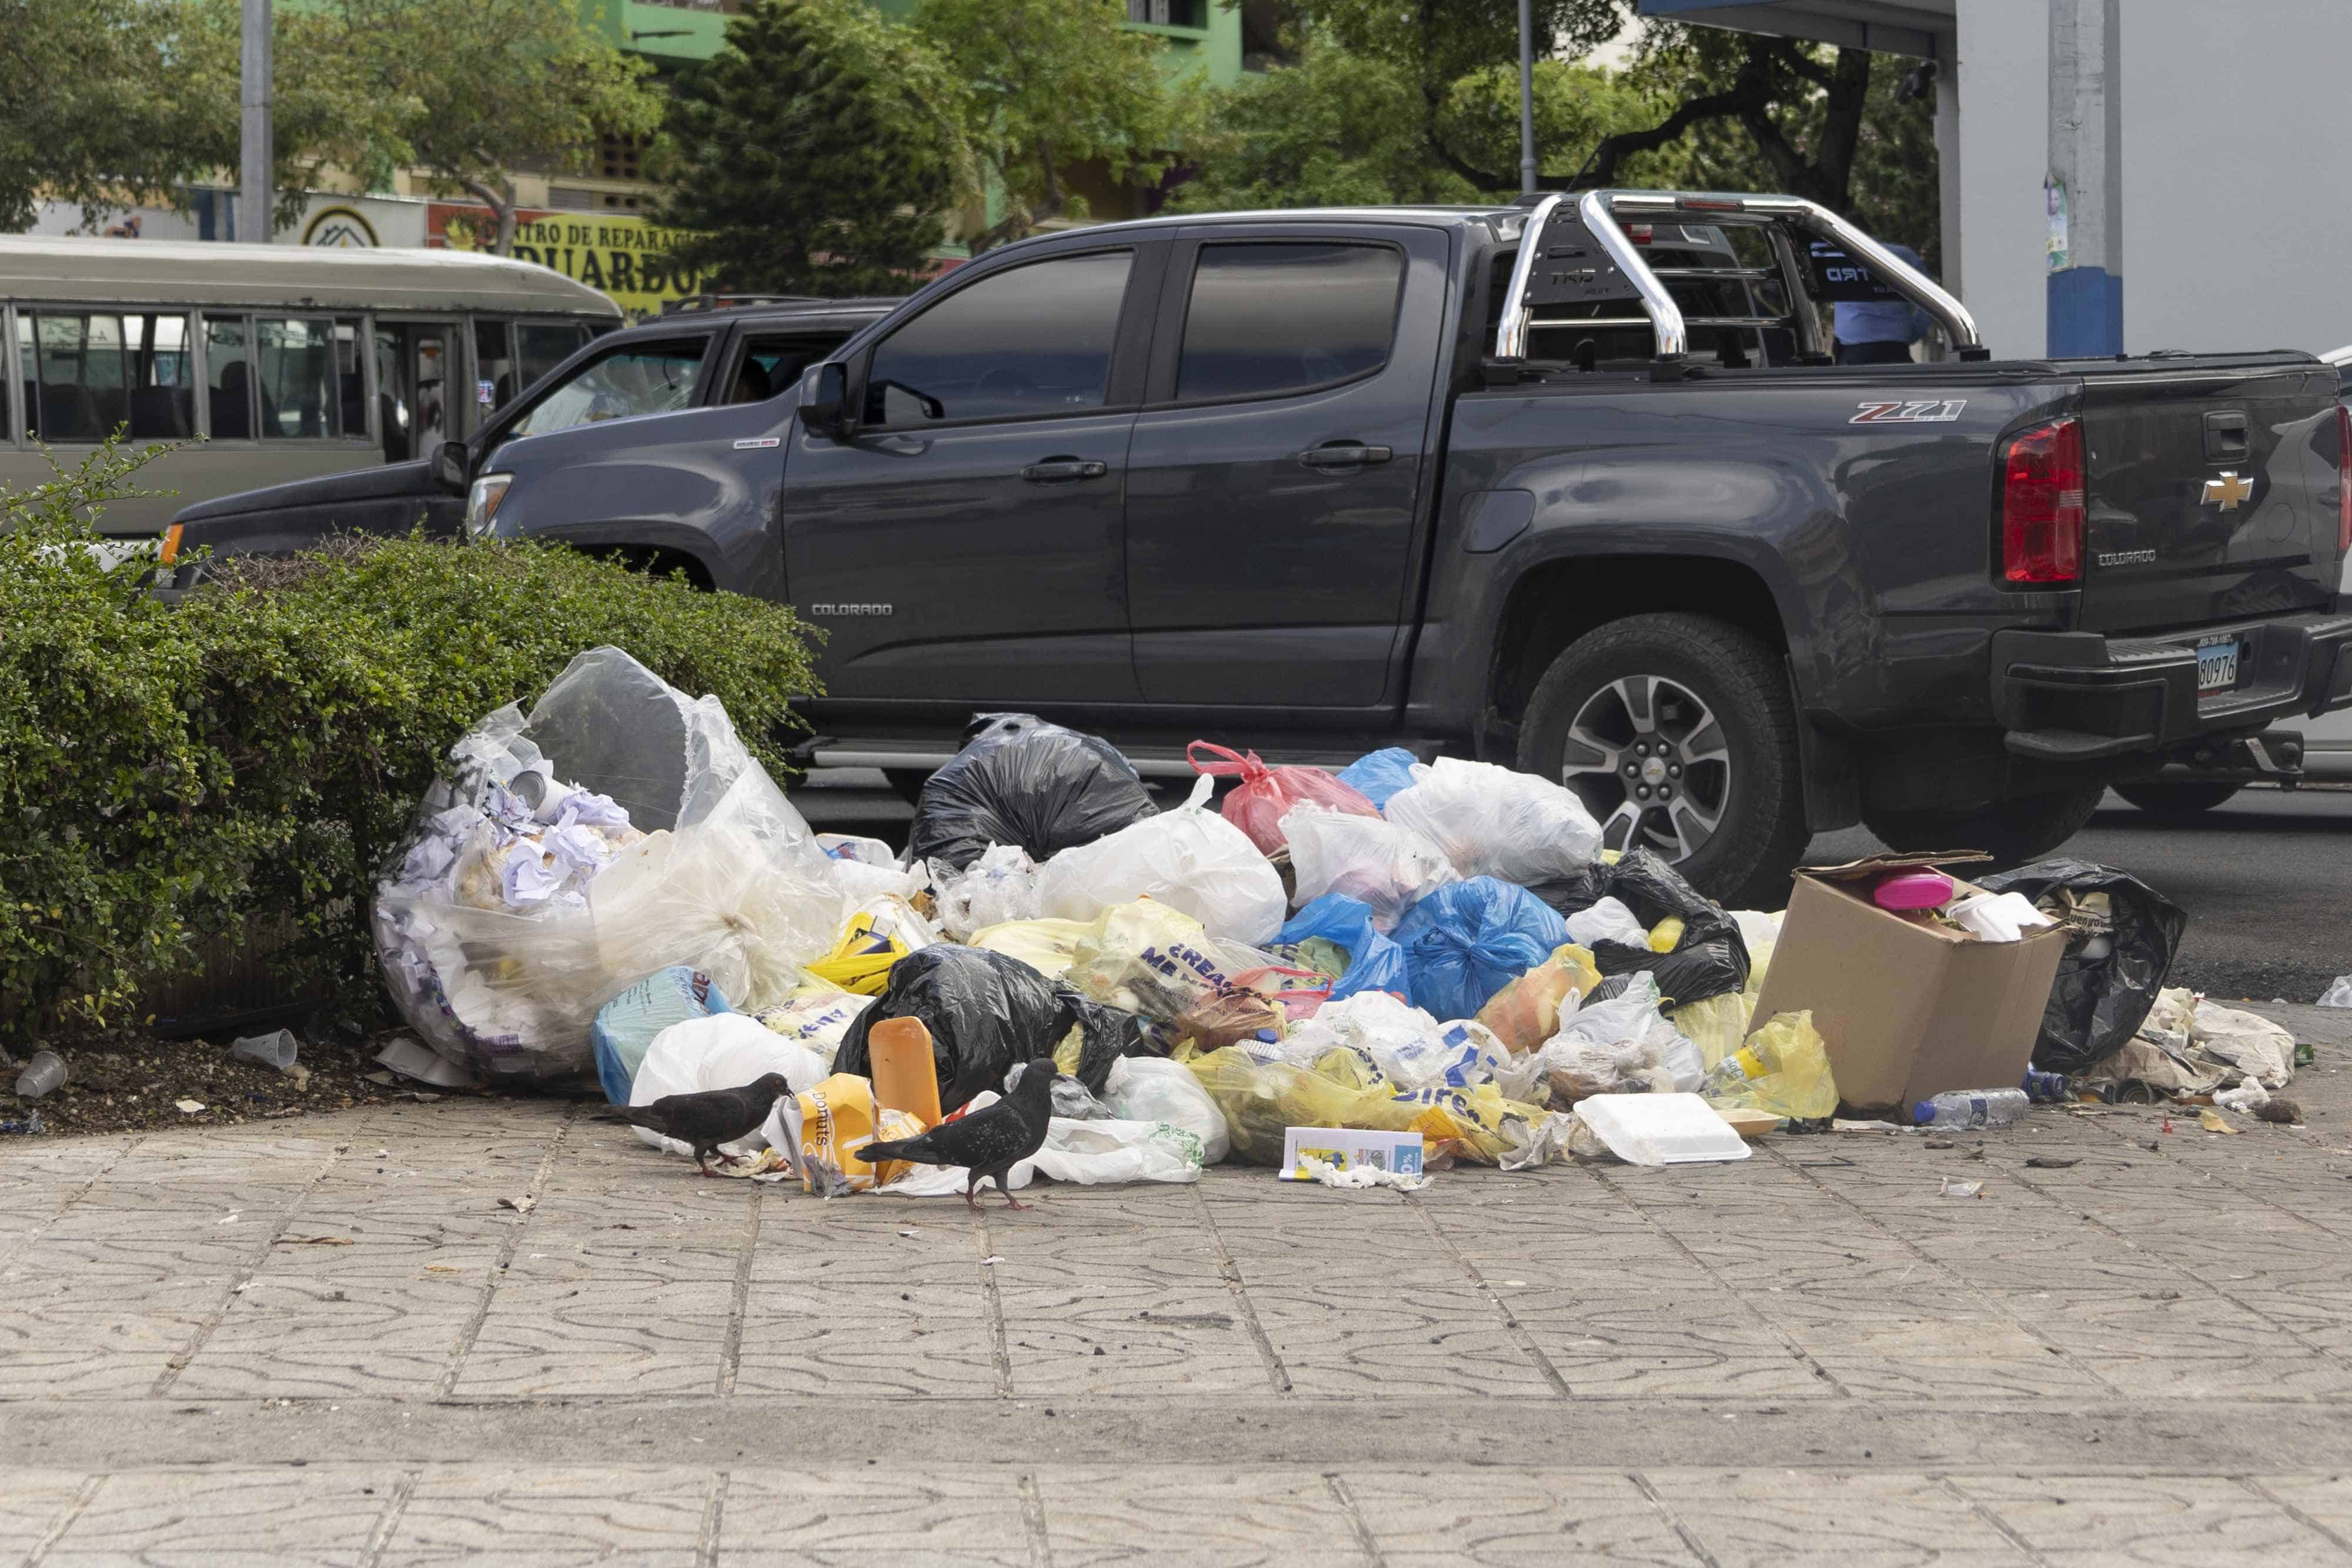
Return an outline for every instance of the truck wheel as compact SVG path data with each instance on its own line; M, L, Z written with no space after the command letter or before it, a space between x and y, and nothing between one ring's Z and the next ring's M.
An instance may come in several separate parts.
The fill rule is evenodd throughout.
M2096 810L2106 787L2095 784L1964 809L1943 810L1888 810L1863 806L1863 824L1890 848L1903 852L1969 848L1990 852L2001 865L2021 863L2048 854L2081 831Z
M2208 811L2231 799L2244 787L2242 781L2198 780L2150 780L2114 786L2117 793L2138 809L2159 819L2186 820Z
M1610 623L1575 641L1555 659L1531 695L1521 728L1517 767L1573 789L1601 825L1604 849L1649 848L1727 905L1772 909L1786 902L1790 872L1808 841L1796 716L1780 655L1748 632L1711 616L1675 612L1636 615Z

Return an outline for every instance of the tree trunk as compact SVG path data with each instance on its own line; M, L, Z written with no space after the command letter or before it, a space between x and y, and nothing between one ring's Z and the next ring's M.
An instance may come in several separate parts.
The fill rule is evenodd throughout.
M490 253L502 256L511 256L518 223L515 190L512 180L502 180L495 186L484 180L467 180L460 183L463 188L490 209L495 221L495 237L489 247Z
M1051 141L1041 139L1034 149L1042 178L1042 196L1033 214L1034 218L1048 218L1060 215L1067 203L1055 163L1054 147Z

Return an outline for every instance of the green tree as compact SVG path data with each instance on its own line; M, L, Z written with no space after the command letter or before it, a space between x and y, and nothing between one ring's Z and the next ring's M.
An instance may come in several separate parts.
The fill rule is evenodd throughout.
M1199 128L1199 92L1189 81L1171 85L1165 73L1163 40L1122 27L1124 9L1113 0L920 0L913 19L917 29L939 47L969 90L961 97L962 133L1004 199L1005 216L978 239L975 249L1016 237L1047 218L1087 216L1088 204L1069 181L1074 164L1096 163L1118 184L1148 185L1159 181Z
M338 28L332 44L373 100L392 107L391 123L361 121L341 135L322 138L322 152L375 182L403 165L418 169L441 192L471 195L491 209L496 225L488 247L503 256L512 250L517 205L510 169L521 164L578 168L602 135L649 137L661 123L662 96L646 81L651 67L617 50L585 17L578 0L331 0L324 13Z
M942 215L972 188L961 140L962 87L935 50L911 30L885 22L862 5L814 0L757 0L729 25L726 47L679 81L656 154L656 170L673 188L658 218L688 235L672 252L683 263L716 272L730 290L840 295L898 291L943 236Z

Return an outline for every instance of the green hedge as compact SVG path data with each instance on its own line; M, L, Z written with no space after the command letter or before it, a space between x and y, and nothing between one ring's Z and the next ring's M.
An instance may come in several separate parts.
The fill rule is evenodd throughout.
M268 914L292 915L302 937L288 958L289 984L328 981L362 992L373 982L365 913L375 870L397 843L449 745L478 717L510 701L529 702L583 648L618 644L682 690L719 696L746 742L782 778L789 701L813 686L803 629L787 609L738 595L705 592L552 546L459 547L411 538L350 540L290 561L222 563L216 579L173 608L144 591L140 563L107 568L89 549L89 510L130 493L135 468L161 448L120 455L110 446L55 482L0 501L0 1033L20 1039L53 1025L116 1022L146 979L184 965L196 943Z

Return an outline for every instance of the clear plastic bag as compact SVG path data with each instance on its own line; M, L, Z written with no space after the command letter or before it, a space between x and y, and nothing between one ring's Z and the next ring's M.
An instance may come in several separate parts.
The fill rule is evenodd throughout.
M1120 1057L1112 1064L1102 1100L1116 1117L1130 1121L1163 1123L1196 1136L1202 1144L1203 1164L1215 1164L1225 1158L1230 1149L1230 1136L1223 1115L1193 1074L1181 1063L1155 1057Z
M1194 1058L1186 1063L1227 1120L1234 1154L1253 1164L1276 1166L1282 1163L1286 1130L1293 1125L1421 1133L1433 1145L1445 1145L1467 1158L1491 1166L1525 1141L1544 1114L1538 1107L1508 1098L1491 1082L1463 1089L1440 1086L1408 1092L1386 1077L1355 1050L1335 1049L1309 1065L1255 1052L1248 1046L1236 1046Z
M1675 1029L1659 1010L1660 995L1654 978L1637 972L1622 993L1609 1000L1588 1004L1562 1019L1559 1031L1536 1053L1551 1089L1554 1103L1563 1108L1592 1093L1691 1091L1703 1082L1706 1069L1697 1046Z
M941 860L929 862L928 869L941 927L951 940L968 943L975 933L1003 924L1036 919L1041 914L1036 866L1019 846L992 844L962 872Z
M716 697L688 698L617 648L599 648L577 656L526 716L513 704L488 716L452 748L449 768L422 802L411 835L383 872L373 916L379 956L392 997L407 1022L444 1058L501 1082L556 1082L578 1077L592 1066L591 1020L601 1005L647 974L679 964L708 974L734 1005L749 1011L784 998L804 981L799 966L832 947L845 909L829 860L799 814L745 749ZM614 852L593 867L544 847L568 827L599 830ZM551 885L530 873L531 864L565 874Z
M1415 783L1387 800L1384 815L1391 821L1413 829L1442 849L1463 877L1490 876L1524 885L1572 875L1585 869L1600 847L1600 828L1577 796L1553 781L1488 764L1443 757L1432 765L1414 767Z
M1461 878L1443 851L1413 829L1371 815L1338 813L1310 804L1294 809L1280 824L1288 842L1294 878L1293 905L1301 907L1328 894L1337 894L1366 904L1377 929L1390 933L1411 905L1427 894Z
M1211 997L1236 988L1241 974L1264 966L1258 954L1238 963L1191 916L1169 905L1149 899L1112 906L1084 929L1063 978L1090 999L1161 1022L1173 1022Z
M1283 924L1286 903L1279 874L1247 836L1205 806L1214 780L1203 776L1183 807L1135 823L1096 841L1064 851L1046 862L1038 878L1042 912L1055 918L1090 920L1107 907L1148 896L1195 917L1212 936L1255 946L1271 939Z
M1198 739L1189 746L1186 757L1197 774L1209 777L1237 777L1241 782L1224 797L1221 809L1223 818L1242 830L1262 852L1270 855L1286 842L1285 818L1295 807L1309 803L1335 813L1378 819L1379 813L1371 802L1325 768L1307 767L1269 767L1254 751L1244 754ZM1204 763L1196 753L1205 753L1213 759Z
M1091 923L1033 918L990 926L972 933L966 945L1006 954L1030 965L1049 979L1065 978L1079 949L1095 928Z

